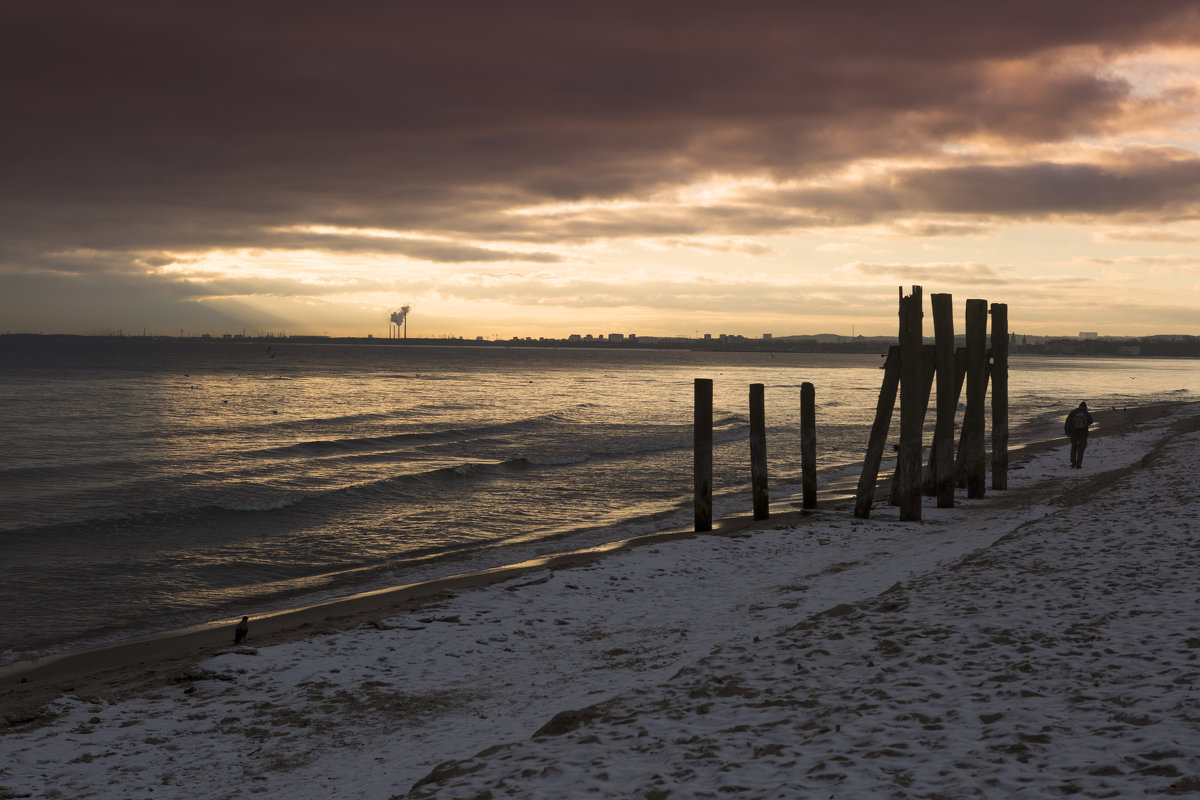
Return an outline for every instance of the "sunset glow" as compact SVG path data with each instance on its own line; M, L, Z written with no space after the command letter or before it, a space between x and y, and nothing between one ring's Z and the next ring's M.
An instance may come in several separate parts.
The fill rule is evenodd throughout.
M640 335L894 333L897 284L1009 303L1011 328L1033 334L1198 334L1200 325L1200 16L1190 2L1017 4L1000 11L960 5L919 8L856 2L821 11L788 4L618 4L601 12L568 4L472 4L462 7L297 4L283 20L265 11L176 7L147 16L128 6L8 3L0 18L7 83L0 91L10 122L0 135L11 169L0 193L0 331L218 333L244 329L385 336L390 311L411 303L410 336L506 337L623 331Z

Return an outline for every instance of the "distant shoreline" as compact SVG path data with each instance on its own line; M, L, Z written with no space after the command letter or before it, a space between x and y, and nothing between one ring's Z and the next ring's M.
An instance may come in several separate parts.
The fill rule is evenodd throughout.
M740 336L698 338L609 335L617 338L550 338L470 339L462 337L338 337L303 335L243 335L239 334L171 336L161 335L119 335L16 333L0 333L0 344L5 340L139 342L173 342L416 347L441 347L527 349L532 348L745 353L883 354L898 341L895 336L873 337L863 336L843 337L833 334L803 335L756 339ZM1013 335L1009 353L1016 356L1083 357L1132 359L1143 358L1200 358L1200 336L1176 335L1088 338ZM957 345L962 347L964 338L961 334L955 338ZM934 339L927 335L924 342L931 345Z

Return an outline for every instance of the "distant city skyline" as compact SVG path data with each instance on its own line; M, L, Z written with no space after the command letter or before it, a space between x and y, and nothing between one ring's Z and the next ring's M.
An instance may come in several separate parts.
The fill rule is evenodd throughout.
M706 332L687 335L643 335L636 332L576 332L561 336L534 336L517 333L502 336L464 335L408 336L396 333L394 329L382 335L373 333L361 334L300 333L283 330L197 331L158 332L149 330L133 331L118 330L82 333L56 332L24 332L0 331L0 336L29 336L111 338L258 340L303 340L324 339L378 341L409 339L416 341L456 340L497 342L516 341L590 341L615 342L681 340L694 341L735 339L748 341L785 342L791 340L816 340L824 343L896 340L896 332L876 335L824 333L812 334L776 334L768 331L758 335L747 335L722 332ZM1038 343L1059 340L1095 341L1100 340L1200 340L1200 334L1149 334L1134 336L1087 331L1074 334L1048 334L1032 332L1009 331L1010 339ZM923 338L931 343L934 338L932 329L923 331ZM954 336L959 343L966 337L961 329Z
M1200 332L1200 12L1192 0L971 3L643 1L594 4L535 2L224 4L12 2L0 8L5 177L0 186L0 330L67 333L279 330L336 336L385 335L390 315L409 305L408 336L566 336L583 330L686 337L697 332L890 335L896 327L896 286L954 294L959 324L968 297L1008 304L1010 328L1063 336L1093 330L1120 336Z

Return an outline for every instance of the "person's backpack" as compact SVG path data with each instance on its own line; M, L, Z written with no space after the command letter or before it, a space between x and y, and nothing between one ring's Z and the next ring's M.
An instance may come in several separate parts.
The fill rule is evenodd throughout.
M1082 431L1088 429L1088 423L1085 414L1081 412L1076 413L1072 421L1072 426L1075 431Z

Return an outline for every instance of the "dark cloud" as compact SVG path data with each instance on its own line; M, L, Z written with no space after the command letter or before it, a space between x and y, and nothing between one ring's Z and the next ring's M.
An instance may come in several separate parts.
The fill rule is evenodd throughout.
M6 2L0 23L0 66L7 119L0 140L7 158L6 205L30 222L46 224L59 203L71 222L130 224L123 212L186 230L190 213L215 232L248 232L280 221L375 221L417 228L449 209L462 209L468 193L491 185L530 199L614 196L687 180L710 171L764 169L795 176L860 157L926 150L944 139L973 134L1051 140L1101 129L1130 89L1104 73L1053 59L1056 48L1086 44L1118 49L1197 35L1193 2L1127 2L970 4L620 3L494 2L321 4L309 2L232 4L50 2ZM1041 59L1018 70L996 72L995 61Z
M178 252L216 248L305 248L389 254L435 263L561 262L553 246L616 237L742 237L880 221L933 235L963 235L985 229L997 217L1194 215L1200 190L1200 160L1190 155L1133 152L1111 163L937 164L847 186L834 178L859 159L941 158L945 144L977 140L1013 147L1104 134L1158 115L1173 98L1143 97L1104 67L1106 57L1164 44L1200 42L1200 17L1193 0L971 3L953 2L607 2L348 2L183 3L10 0L0 7L0 153L0 272L147 274L170 296L180 286L152 272ZM827 188L753 193L706 205L517 216L511 209L553 201L668 197L671 189L715 176L765 175L782 181L824 179ZM406 239L299 234L294 227L315 224L410 231ZM735 250L768 253L763 245L738 239ZM928 213L976 219L920 221Z
M1041 163L1013 166L995 166L985 165L909 172L901 175L898 181L900 194L910 196L912 207L944 212L994 214L1004 216L1033 216L1079 214L1103 215L1142 212L1194 214L1200 203L1200 158L1167 151L1140 153L1120 164Z
M899 228L925 229L927 234L958 235L978 232L977 224L941 220L942 231L928 221L908 221L904 218L930 214L1002 219L1074 217L1134 217L1149 214L1160 220L1200 216L1200 158L1175 148L1131 148L1097 163L1036 161L1027 163L949 165L896 170L882 177L821 188L805 188L782 192L764 191L751 200L756 205L785 207L793 213L824 214L826 225L854 225L896 220Z

